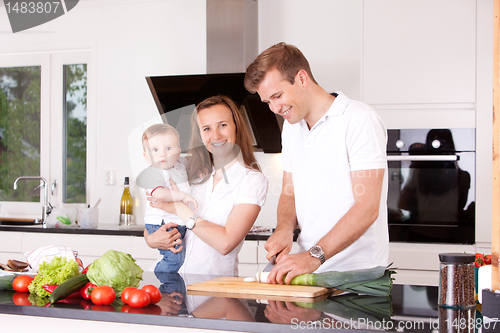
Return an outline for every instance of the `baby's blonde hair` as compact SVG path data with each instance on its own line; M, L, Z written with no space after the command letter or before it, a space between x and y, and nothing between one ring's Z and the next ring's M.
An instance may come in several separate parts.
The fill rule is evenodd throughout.
M177 130L172 126L167 124L154 124L146 129L143 134L142 137L142 142L144 151L146 152L147 148L146 146L146 142L150 139L158 135L161 135L172 134L176 136L178 141L180 140L179 134Z

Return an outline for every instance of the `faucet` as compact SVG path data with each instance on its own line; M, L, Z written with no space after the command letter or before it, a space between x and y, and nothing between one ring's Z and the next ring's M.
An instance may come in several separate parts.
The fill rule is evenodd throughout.
M20 180L34 180L38 179L43 183L34 188L37 189L43 186L44 188L44 202L42 208L42 218L40 219L35 219L35 224L42 224L44 229L46 226L46 219L47 217L50 213L53 207L48 201L48 183L46 179L42 177L38 176L21 176L23 177L18 177L14 182L14 190L17 190L17 182Z

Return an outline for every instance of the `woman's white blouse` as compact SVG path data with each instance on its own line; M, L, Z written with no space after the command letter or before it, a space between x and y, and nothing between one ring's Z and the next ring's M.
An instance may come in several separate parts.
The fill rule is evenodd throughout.
M210 178L204 184L192 186L191 196L198 202L198 209L197 214L205 220L219 225L224 226L234 206L238 204L254 204L262 207L266 199L268 187L268 180L262 173L251 170L237 162L225 172L225 177L213 188L213 180L214 170ZM206 274L232 276L238 276L238 255L243 243L243 239L239 245L228 254L224 256L207 244L188 229L184 241L186 249L186 255L184 263L178 273L197 274Z

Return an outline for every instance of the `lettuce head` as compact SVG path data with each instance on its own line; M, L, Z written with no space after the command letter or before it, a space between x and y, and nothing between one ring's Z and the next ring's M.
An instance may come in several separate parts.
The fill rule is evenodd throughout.
M88 269L87 276L90 281L98 286L105 285L112 287L115 291L117 296L120 296L123 289L130 286L139 287L140 282L142 279L143 270L137 265L131 255L123 252L117 251L110 249L103 256L93 262Z
M51 285L59 285L67 280L80 274L78 263L74 260L59 256L56 257L52 258L50 262L46 261L42 262L38 268L38 272L35 276L33 282L27 287L30 293L42 298L50 297L50 293L46 291L42 286L46 284Z

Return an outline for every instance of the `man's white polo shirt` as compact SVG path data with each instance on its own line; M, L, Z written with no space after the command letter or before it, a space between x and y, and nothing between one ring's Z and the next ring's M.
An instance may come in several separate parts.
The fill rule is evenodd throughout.
M325 262L316 272L335 270L341 271L372 267L380 265L387 265L389 249L388 238L387 211L387 167L386 152L387 132L385 126L372 108L360 102L348 99L343 93L339 92L331 107L310 131L305 120L293 125L285 121L282 136L284 170L291 173L294 186L296 212L301 231L298 241L301 252L306 251L328 233L353 205L354 201L353 190L362 194L363 188L352 189L351 171L366 170L366 177L373 176L377 169L384 169L384 179L378 218L362 236L350 246Z

